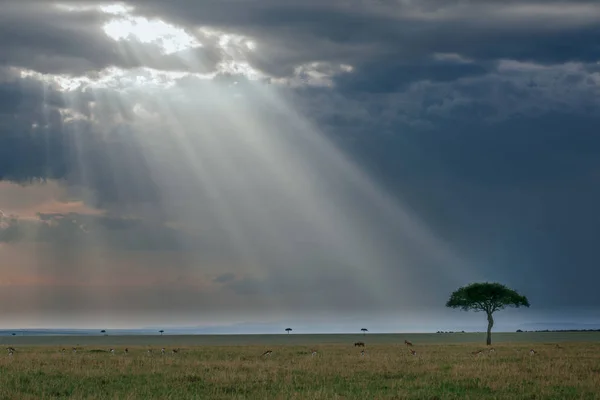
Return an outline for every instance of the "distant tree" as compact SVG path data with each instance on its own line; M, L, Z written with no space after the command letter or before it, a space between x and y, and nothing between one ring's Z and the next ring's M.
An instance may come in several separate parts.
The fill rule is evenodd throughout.
M162 336L164 332L164 330L160 330L159 332L161 335Z
M106 330L101 330L101 333L105 335L106 335Z
M499 283L474 283L460 288L452 293L445 307L454 308L459 308L465 311L471 310L477 312L483 311L486 313L488 322L486 344L491 346L491 332L494 322L493 317L493 313L508 307L514 307L518 308L522 306L526 307L530 306L528 299L515 291Z
M285 331L289 334L292 330L292 328L286 328Z
M363 333L363 335L366 335L366 332L368 332L368 329L364 328L361 329L361 330Z
M524 332L520 329L516 330L517 333L521 333Z
M12 336L16 336L16 332L15 334L13 331Z

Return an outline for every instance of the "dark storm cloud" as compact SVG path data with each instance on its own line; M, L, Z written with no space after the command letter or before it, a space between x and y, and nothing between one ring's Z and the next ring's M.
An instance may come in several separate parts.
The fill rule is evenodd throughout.
M158 194L139 144L127 123L132 117L131 104L126 105L112 94L80 92L67 94L48 84L31 77L26 79L6 73L9 79L0 82L0 179L18 182L29 182L33 180L60 179L72 185L86 186L92 190L93 196L86 199L92 204L98 206L117 201L127 202L156 201ZM98 103L92 117L90 109L91 103ZM118 119L125 120L124 124L111 124ZM123 188L136 188L128 191Z
M598 27L600 12L598 5L592 2L545 3L483 2L381 2L365 3L360 1L304 2L297 1L279 2L267 0L249 2L225 1L194 2L182 0L167 3L152 0L141 2L127 2L136 7L134 13L170 21L182 26L199 37L206 44L210 42L194 29L204 26L247 35L256 40L261 50L247 55L252 64L269 74L276 76L292 75L296 66L315 61L350 64L358 70L358 82L364 81L362 74L393 80L398 75L412 75L417 79L454 76L461 67L460 77L468 73L469 66L448 65L448 73L439 65L428 61L435 53L455 53L479 63L503 59L556 63L577 61L594 62L599 56L596 44L600 34ZM160 56L150 47L144 52L110 39L102 32L101 25L112 17L95 10L67 12L45 3L16 3L8 2L1 18L3 55L6 64L23 66L45 72L80 73L112 65L128 68L143 65L166 69L190 69L176 56ZM213 46L195 50L196 57L207 63L206 70L211 70L222 56ZM481 74L481 67L471 66L473 74ZM390 63L398 67L388 67L383 71L381 65ZM76 1L72 4L92 4L96 3Z
M560 63L570 61L595 62L600 54L595 44L599 38L600 9L594 2L543 2L432 2L424 5L416 2L375 2L367 3L358 1L306 2L295 1L283 2L266 1L246 2L205 2L199 3L182 0L167 4L155 1L134 2L138 12L153 16L158 16L189 26L213 26L255 37L262 51L250 56L254 64L268 73L278 76L291 73L295 65L318 60L353 65L372 77L381 73L381 64L400 59L409 71L411 67L427 69L423 62L434 53L454 53L480 61L507 59L548 63ZM439 68L431 68L428 72L419 72L417 78L427 75L433 78L446 74ZM389 68L390 75L379 75L379 79L394 79L394 75L402 70Z
M493 65L480 64L450 60L439 60L431 59L417 60L411 63L400 60L396 56L388 59L379 58L372 62L363 64L352 74L343 74L336 78L335 82L340 90L392 93L405 90L408 84L424 80L436 82L442 82L455 81L461 78L466 77L482 75L493 70ZM375 77L379 77L378 81Z
M110 249L157 251L193 249L190 241L184 233L178 230L161 225L151 224L139 219L89 215L74 213L54 213L52 214L39 214L38 219L21 219L16 216L10 217L0 216L0 242L11 243L34 242L50 243L62 247L75 247L82 251L84 246L104 246Z
M600 137L595 133L600 119L600 115L569 115L555 113L532 117L516 117L492 124L447 120L437 128L423 131L404 126L401 135L361 138L351 144L345 143L346 149L387 188L395 193L459 254L467 255L485 276L519 286L543 307L563 305L580 306L598 306L598 300L593 294L600 275L595 265L600 255L593 239L600 233L600 220L597 216L597 205L600 200Z

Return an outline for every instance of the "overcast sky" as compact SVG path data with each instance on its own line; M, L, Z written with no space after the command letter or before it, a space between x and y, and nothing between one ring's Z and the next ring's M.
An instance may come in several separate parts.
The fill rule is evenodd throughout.
M600 323L600 246L600 133L600 5L596 1L288 0L149 0L118 3L67 0L63 2L0 0L0 327L118 327L253 324L275 331L295 322L305 330L358 331L364 324L381 331L458 330L474 327L484 317L443 309L451 290L474 281L500 281L528 296L533 307L497 315L498 327L508 329L527 323Z

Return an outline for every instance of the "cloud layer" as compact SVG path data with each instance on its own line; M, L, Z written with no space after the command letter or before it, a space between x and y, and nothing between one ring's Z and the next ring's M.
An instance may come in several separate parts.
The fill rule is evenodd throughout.
M10 279L31 289L45 285L46 301L28 301L30 314L43 304L54 304L45 312L60 312L92 277L113 286L118 271L90 260L97 253L129 273L105 311L131 305L133 310L163 313L171 307L191 313L200 304L241 315L269 308L276 312L356 310L390 312L395 304L415 308L442 304L448 290L471 279L501 280L526 292L539 307L599 307L593 293L598 254L592 240L600 230L594 209L599 200L600 140L594 130L599 121L600 6L596 2L436 1L228 1L146 0L108 6L91 1L35 2L0 1L0 144L0 250L32 270ZM137 291L133 286L147 274L166 285L163 289ZM91 272L55 291L57 275L64 279L82 269L82 257ZM176 303L153 304L159 293L181 293ZM37 257L24 256L28 245ZM80 311L94 307L82 301ZM125 263L129 253L140 257Z

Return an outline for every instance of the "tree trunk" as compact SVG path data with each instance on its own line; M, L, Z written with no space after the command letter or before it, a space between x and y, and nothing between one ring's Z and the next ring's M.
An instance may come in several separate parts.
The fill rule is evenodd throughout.
M491 332L494 322L492 315L493 314L488 312L487 315L488 323L487 332L487 336L486 343L488 346L491 345Z

